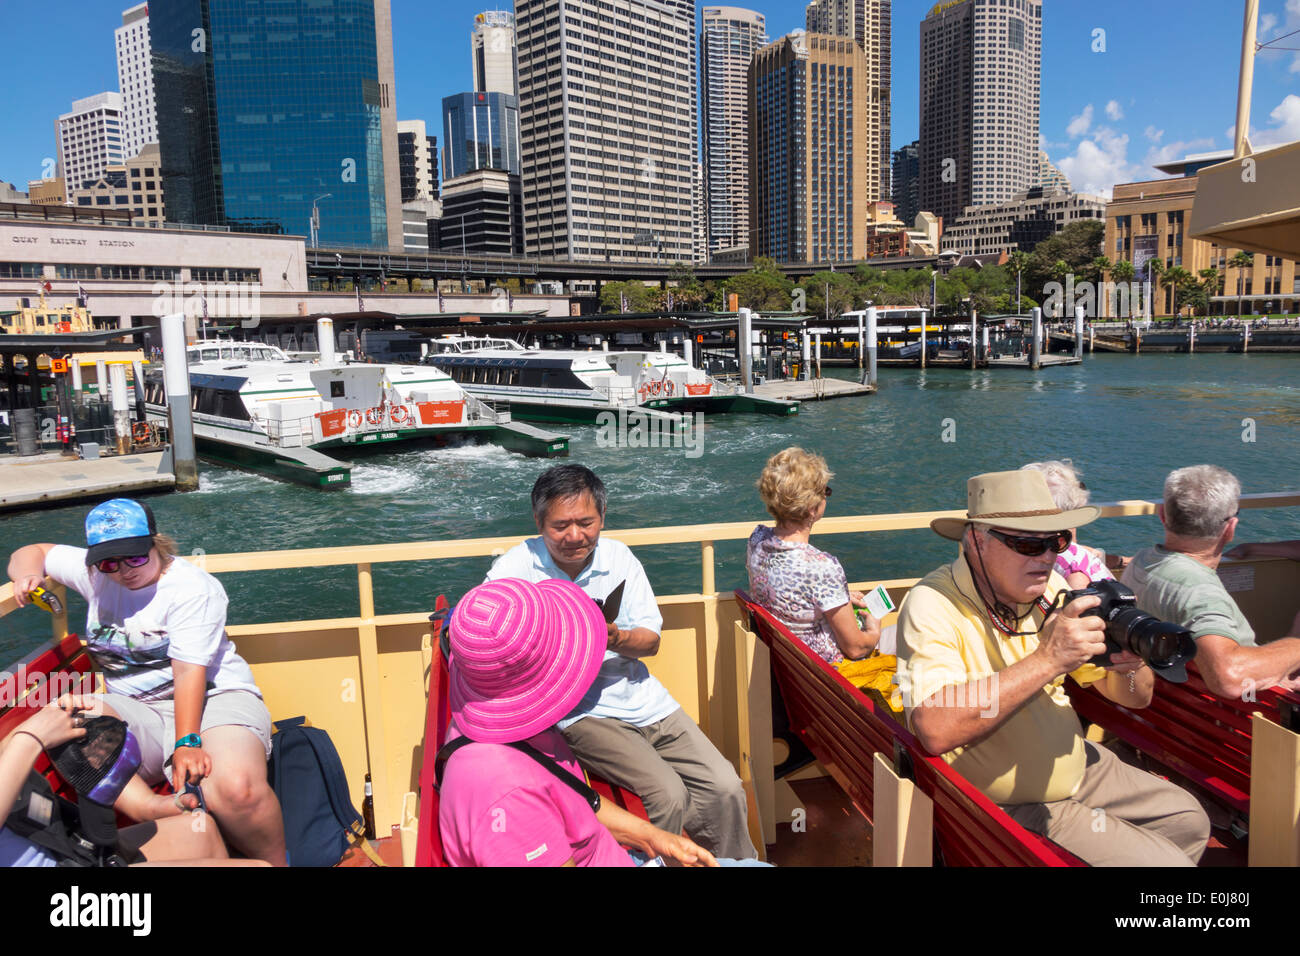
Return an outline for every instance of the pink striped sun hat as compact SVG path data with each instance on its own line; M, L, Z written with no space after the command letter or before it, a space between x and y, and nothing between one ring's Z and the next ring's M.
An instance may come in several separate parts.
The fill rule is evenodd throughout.
M607 646L607 627L599 607L575 583L551 579L536 584L518 579L498 579L473 588L457 604L451 619L450 710L456 725L467 737L480 742L504 743L524 740L550 727L573 710L596 677Z

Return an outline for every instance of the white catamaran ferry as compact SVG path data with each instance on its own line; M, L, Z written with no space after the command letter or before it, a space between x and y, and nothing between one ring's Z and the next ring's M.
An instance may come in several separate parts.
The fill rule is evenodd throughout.
M443 444L456 440L489 441L525 454L551 458L568 454L568 438L512 423L509 414L495 411L470 395L440 369L426 366L356 364L339 363L329 345L315 361L289 358L280 348L254 342L208 342L187 348L192 417L197 449L203 457L224 464L319 487L336 488L350 483L350 465L323 453L347 454L394 443L419 441ZM146 412L164 420L168 413L162 370L151 370L146 380ZM329 332L319 340L333 342Z
M485 400L509 403L514 418L552 422L593 422L601 411L642 408L674 413L739 411L781 415L797 413L799 403L756 398L718 382L677 354L660 351L598 351L529 349L510 339L456 335L434 339L424 363L439 368L471 394Z

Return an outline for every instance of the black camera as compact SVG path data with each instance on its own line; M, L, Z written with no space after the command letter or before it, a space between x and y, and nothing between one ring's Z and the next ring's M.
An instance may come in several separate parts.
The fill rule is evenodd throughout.
M1163 621L1137 608L1134 593L1128 588L1115 580L1097 580L1087 588L1063 592L1058 601L1061 607L1080 597L1097 596L1102 600L1098 606L1085 612L1082 616L1098 616L1106 622L1105 637L1107 651L1090 662L1105 667L1109 662L1111 655L1121 651L1128 651L1143 659L1158 676L1175 683L1187 681L1186 664L1196 656L1196 645L1190 631L1177 625Z

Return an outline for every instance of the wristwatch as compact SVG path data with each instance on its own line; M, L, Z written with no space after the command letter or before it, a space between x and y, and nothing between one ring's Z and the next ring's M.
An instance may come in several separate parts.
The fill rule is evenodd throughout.
M178 749L182 747L193 748L202 748L202 742L199 734L191 733L177 740L173 749Z

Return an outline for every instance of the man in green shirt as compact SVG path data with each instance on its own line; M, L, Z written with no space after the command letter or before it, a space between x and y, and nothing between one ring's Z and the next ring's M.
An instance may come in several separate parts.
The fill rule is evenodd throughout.
M1238 699L1244 694L1272 686L1300 690L1300 678L1291 676L1300 668L1300 637L1287 637L1257 647L1255 633L1215 572L1234 536L1238 521L1240 483L1231 473L1214 465L1201 465L1175 470L1165 480L1162 504L1156 508L1166 531L1164 543L1137 553L1123 575L1122 582L1134 591L1139 609L1189 629L1197 644L1196 668L1211 691L1220 697Z

